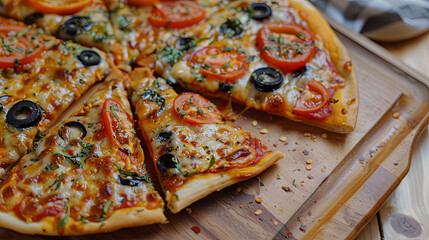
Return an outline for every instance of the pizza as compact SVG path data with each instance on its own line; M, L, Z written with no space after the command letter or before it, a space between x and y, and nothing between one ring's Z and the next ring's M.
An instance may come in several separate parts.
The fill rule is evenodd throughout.
M112 231L120 228L167 222L163 212L164 201L152 186L144 165L144 154L134 130L130 107L122 82L117 80L105 81L88 101L68 118L50 131L39 140L34 149L20 160L0 186L0 226L15 230L21 233L51 235L77 235Z
M176 213L198 200L213 192L218 191L230 185L247 179L257 175L275 163L283 157L283 153L276 151L268 151L266 147L261 141L239 127L226 124L216 106L204 97L196 93L186 92L178 95L167 83L164 79L152 77L151 69L146 68L133 70L130 75L130 83L132 91L131 100L134 106L140 128L150 151L159 179L164 191L168 207L172 213Z
M131 9L144 11L145 15L140 22L142 31L131 31L131 36L142 36L142 40L138 39L136 46L141 46L145 49L139 52L141 57L137 57L136 64L140 66L154 67L156 75L180 84L187 89L205 94L229 99L253 108L337 132L344 133L353 131L356 123L358 104L358 89L354 71L348 52L318 12L307 2L302 0L266 2L239 1L162 1L153 7L143 7L127 7Z
M95 47L99 48L104 51L109 51L113 48L115 48L117 43L114 37L113 30L109 20L109 16L103 0L68 0L62 1L40 0L2 0L0 6L0 14L9 17L22 21L29 25L34 24L43 29L46 34L54 35L62 39L75 41L86 46Z
M43 34L36 28L22 24L12 20L0 17L0 153L0 176L4 174L5 170L29 150L33 145L33 139L47 128L73 101L77 99L92 85L97 81L101 80L105 71L108 67L105 54L99 50L81 46L69 41L63 42L53 37Z

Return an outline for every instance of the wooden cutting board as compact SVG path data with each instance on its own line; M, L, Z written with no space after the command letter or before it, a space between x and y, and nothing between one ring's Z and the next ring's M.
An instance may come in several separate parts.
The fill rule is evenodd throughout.
M241 239L283 239L287 238L308 239L353 239L372 217L401 181L409 169L411 149L417 136L429 121L429 88L421 82L424 77L405 66L375 44L335 23L331 22L339 37L349 50L356 70L359 83L360 101L358 123L355 131L345 135L332 133L319 129L253 110L245 111L233 124L241 126L263 140L273 150L279 150L285 152L285 158L259 176L210 195L190 206L188 211L183 211L177 214L166 213L170 223L165 225L157 225L120 230L116 232L78 237L64 237L68 239ZM5 229L0 229L0 239L51 239L51 237L22 235ZM201 231L198 235L190 229L197 225ZM234 105L235 113L243 111L242 106ZM311 170L306 169L308 159L312 159ZM262 197L262 203L255 203L255 197ZM287 136L287 142L279 141L280 136ZM260 129L268 129L268 134L261 134ZM263 214L255 215L255 210L261 210ZM400 114L399 118L392 117L395 112ZM148 158L148 168L154 170ZM220 105L225 103L215 100ZM251 124L256 119L257 125Z

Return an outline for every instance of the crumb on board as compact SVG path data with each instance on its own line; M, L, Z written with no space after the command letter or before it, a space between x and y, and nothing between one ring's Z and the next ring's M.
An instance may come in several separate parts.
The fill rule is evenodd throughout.
M278 174L280 173L276 173L277 180L280 180L281 178L282 177Z
M282 136L278 139L282 142L287 142L287 137L286 136Z
M306 170L310 171L312 169L312 165L307 165L306 168Z
M286 192L290 192L293 191L289 188L291 187L285 186L280 187Z
M191 208L187 208L185 209L186 213L191 214L192 213L192 209Z
M262 198L260 197L256 197L255 200L256 203L261 203L262 202Z
M313 179L313 176L312 175L308 175L308 179Z
M380 147L385 147L386 145L386 143L385 142L381 142L380 145Z
M262 210L260 209L258 209L253 213L258 216L262 214Z
M191 229L192 230L197 234L198 234L202 231L201 230L198 226L194 225L196 226L192 226Z
M261 129L260 132L262 134L267 134L268 133L268 129L264 128L265 129Z
M311 133L310 132L306 132L305 134L304 132L304 137L310 137L311 135Z
M277 221L273 219L273 225L276 226L279 224L278 221Z
M306 232L307 229L306 225L303 225L301 224L299 229L303 232Z
M243 202L242 204L241 202L239 205L240 208L243 208L244 206Z
M328 137L327 133L322 133L321 136L323 139L327 139Z
M313 164L312 159L307 159L306 162L306 164L312 164L312 162Z
M317 138L313 135L311 135L311 140L314 142L318 141L317 140Z
M252 126L257 126L258 122L255 120L252 121Z
M395 112L394 114L393 112L393 118L397 119L398 118L400 117L400 113L399 112Z
M325 172L326 171L326 167L322 167L324 168L321 168L321 172Z
M277 147L278 145L277 144L273 144L273 147Z
M398 162L394 162L394 163L392 164L396 166L400 164Z

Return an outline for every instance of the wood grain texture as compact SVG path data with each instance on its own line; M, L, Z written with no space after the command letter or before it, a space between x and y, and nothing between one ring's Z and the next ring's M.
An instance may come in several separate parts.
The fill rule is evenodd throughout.
M380 227L378 221L378 219L375 215L374 217L359 234L357 238L354 240L380 240L381 238Z
M347 135L328 133L326 139L320 136L326 131L277 117L268 115L255 110L248 110L234 123L250 131L264 142L272 149L284 151L286 157L258 177L230 187L215 193L191 205L192 213L181 212L175 215L167 213L170 224L126 229L110 233L78 237L67 237L63 239L171 239L279 239L284 239L285 235L300 238L335 239L354 238L357 234L371 219L408 171L410 152L416 135L429 120L429 94L426 86L416 80L421 76L410 72L398 62L391 63L385 60L391 57L376 46L338 26L346 35L338 32L339 36L350 52L358 75L361 100L356 131ZM0 239L31 239L33 238L0 228ZM307 159L313 159L312 170L305 170ZM397 119L391 118L394 111L399 111L403 114ZM191 230L191 226L198 226L201 231L198 235ZM243 110L243 106L233 105L237 113ZM288 138L287 144L278 140L282 135ZM268 128L268 134L258 133L263 128ZM255 203L256 196L262 197L262 203ZM256 210L262 210L262 215L254 215ZM250 124L254 120L258 121L257 127ZM53 239L46 237L37 237L34 239ZM311 137L305 137L306 133L310 133ZM381 58L373 53L381 54Z

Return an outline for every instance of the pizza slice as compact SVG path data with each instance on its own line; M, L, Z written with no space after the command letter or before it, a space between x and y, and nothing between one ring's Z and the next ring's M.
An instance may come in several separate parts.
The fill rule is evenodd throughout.
M4 174L5 170L29 150L32 146L34 137L40 132L44 131L73 101L77 99L92 85L97 81L101 80L104 73L108 66L105 54L97 49L86 48L71 42L64 42L43 34L33 27L24 25L13 20L0 17L0 176Z
M261 141L239 127L230 126L224 122L220 113L214 104L197 93L186 92L178 95L162 78L153 78L150 68L139 68L130 73L132 94L131 99L138 117L138 122L151 154L159 179L164 190L168 208L175 214L187 206L211 193L222 189L228 186L255 176L271 166L284 156L280 151L268 151Z
M95 47L108 52L113 48L117 48L112 27L109 21L109 17L108 12L103 0L62 0L58 1L44 0L2 0L0 6L0 14L9 17L22 21L29 25L34 24L43 29L46 34L54 35L62 39L75 41L86 46Z
M162 53L156 53L155 74L167 79L177 81L186 88L209 95L217 96L232 100L250 107L297 121L300 121L335 132L345 133L350 132L355 128L358 108L358 88L354 70L348 52L329 26L315 8L305 0L280 1L263 3L242 0L238 1L223 1L229 6L211 14L210 25L202 24L207 31L189 31L187 37L197 40L206 37L203 41L195 41L191 48L177 50L180 54L171 54L166 57ZM173 43L166 47L178 49Z
M138 139L133 128L134 121L131 117L131 112L127 96L121 81L110 80L102 83L98 90L70 117L44 135L32 152L24 156L10 172L0 186L0 226L27 234L58 235L78 235L105 232L127 227L167 222L163 212L164 201L154 189L145 170L144 155Z

